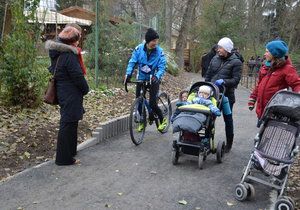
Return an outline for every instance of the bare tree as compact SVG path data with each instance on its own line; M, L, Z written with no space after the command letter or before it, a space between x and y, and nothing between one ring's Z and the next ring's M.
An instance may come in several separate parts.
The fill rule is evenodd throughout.
M182 19L181 26L179 31L179 35L176 43L176 47L175 51L177 59L177 63L180 69L183 69L184 67L184 51L189 33L190 26L193 12L193 8L195 7L195 2L196 4L197 0L188 0L186 8Z
M165 35L166 45L170 50L172 46L171 45L172 30L172 26L173 8L173 0L165 0Z

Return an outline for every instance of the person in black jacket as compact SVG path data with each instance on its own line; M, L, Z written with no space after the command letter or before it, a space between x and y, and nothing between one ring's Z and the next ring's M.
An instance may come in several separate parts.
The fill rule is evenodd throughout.
M224 85L226 89L225 94L228 97L231 110L232 111L235 100L235 89L238 85L241 77L242 67L242 62L235 53L232 53L233 43L229 38L225 37L218 42L218 46L217 55L212 59L206 75L205 80L206 81L212 82L219 86L223 86ZM234 130L232 114L226 115L223 114L225 124L226 140L226 145L225 152L229 152L232 146L234 135Z
M217 47L216 43L212 48L211 51L206 54L202 56L201 61L201 66L202 70L201 74L204 78L207 71L212 58L216 55L218 45Z
M77 48L80 37L80 33L75 27L67 26L59 35L58 41L46 41L46 49L49 49L49 55L51 59L51 65L49 68L50 72L55 74L57 93L61 116L57 142L56 158L55 163L58 165L71 165L80 162L74 158L77 152L77 135L78 121L82 119L84 113L83 102L83 96L87 94L90 89L84 76L86 70L83 64L81 54L80 55L81 49Z

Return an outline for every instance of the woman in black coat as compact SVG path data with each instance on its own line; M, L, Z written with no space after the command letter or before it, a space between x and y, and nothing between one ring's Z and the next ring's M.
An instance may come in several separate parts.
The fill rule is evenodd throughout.
M81 54L80 55L81 49L77 48L80 37L80 31L73 27L68 26L59 34L59 38L57 42L49 41L46 44L46 48L49 49L49 55L51 59L51 65L48 70L53 74L56 68L55 76L58 100L60 108L60 113L61 117L60 121L60 125L57 142L56 158L55 163L58 165L70 165L78 163L74 157L77 152L77 135L78 121L82 119L84 113L83 102L83 96L87 94L89 90L87 82L84 76L86 70L83 64Z
M205 81L212 82L219 86L224 85L226 89L225 96L228 97L231 111L233 112L233 106L235 102L235 91L240 81L242 69L242 64L241 57L237 56L236 52L233 52L233 43L230 38L225 37L219 40L218 45L217 55L213 57L208 68L207 75L206 73ZM223 114L225 125L226 139L226 143L225 152L229 152L232 147L234 136L234 127L232 114L226 115Z

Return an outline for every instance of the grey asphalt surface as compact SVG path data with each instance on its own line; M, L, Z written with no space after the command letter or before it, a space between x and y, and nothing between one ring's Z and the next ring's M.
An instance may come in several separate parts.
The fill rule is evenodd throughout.
M71 166L56 166L53 161L20 174L9 180L0 184L0 210L23 208L27 210L38 209L101 209L144 210L144 209L183 210L189 209L214 210L222 209L243 210L268 209L270 204L269 197L270 188L255 184L256 196L253 201L237 202L234 198L234 187L239 182L243 168L249 160L250 151L253 147L253 138L257 131L255 113L247 110L247 101L249 93L246 89L240 88L237 91L237 102L234 107L235 133L235 139L232 151L225 158L223 163L217 164L215 155L209 155L203 170L199 170L197 166L198 157L186 155L179 158L180 165L173 166L171 160L171 150L172 140L177 138L178 134L172 134L171 128L167 134L162 135L157 132L153 126L149 127L145 140L140 146L136 146L131 142L129 132L79 152L78 157L81 161L81 165ZM223 118L219 117L216 124L216 140L225 140ZM182 205L177 202L184 199L188 204Z

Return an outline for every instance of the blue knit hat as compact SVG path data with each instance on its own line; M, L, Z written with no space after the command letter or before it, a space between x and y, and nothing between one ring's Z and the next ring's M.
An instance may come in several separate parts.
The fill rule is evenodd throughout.
M288 47L286 43L284 41L280 40L274 40L276 41L272 41L268 43L267 43L266 47L273 57L281 58L285 56L286 55L288 51Z

